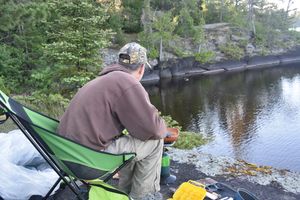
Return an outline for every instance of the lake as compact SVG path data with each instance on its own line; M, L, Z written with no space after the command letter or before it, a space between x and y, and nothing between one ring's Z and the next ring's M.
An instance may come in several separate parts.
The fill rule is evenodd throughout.
M224 155L246 160L253 163L287 169L300 172L300 66L295 66L289 65L287 66L275 67L266 69L199 77L163 82L158 87L146 87L150 95L151 101L162 113L170 115L182 125L184 129L203 133L214 137L214 141L198 149L204 152L216 155Z

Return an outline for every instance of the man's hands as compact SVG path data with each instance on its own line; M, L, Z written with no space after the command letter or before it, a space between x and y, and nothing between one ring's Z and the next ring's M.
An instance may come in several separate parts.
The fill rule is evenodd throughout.
M165 134L165 138L167 138L172 137L172 133L168 132Z
M168 132L165 134L164 143L168 143L169 144L175 142L178 138L179 134L179 130L176 128L167 128Z

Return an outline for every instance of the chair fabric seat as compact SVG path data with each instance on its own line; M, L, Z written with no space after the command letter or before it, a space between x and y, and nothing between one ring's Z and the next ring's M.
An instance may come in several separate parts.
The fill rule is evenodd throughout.
M57 134L56 130L59 123L59 121L29 108L9 97L0 90L0 109L2 108L7 115L12 118L14 122L18 125L21 130L52 167L56 169L57 173L63 178L61 172L65 175L69 176L70 179L88 180L98 178L104 178L104 182L108 180L119 170L134 158L136 154L134 153L113 154L95 150Z

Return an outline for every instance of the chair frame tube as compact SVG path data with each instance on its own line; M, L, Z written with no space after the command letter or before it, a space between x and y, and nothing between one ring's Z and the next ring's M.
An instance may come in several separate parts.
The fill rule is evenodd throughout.
M11 118L21 130L27 138L31 143L37 150L51 167L52 167L54 171L58 174L59 178L44 198L45 199L49 197L51 193L57 185L61 179L62 180L67 184L67 185L77 196L80 200L84 200L84 199L80 193L80 189L79 191L75 191L79 188L74 181L70 177L71 182L73 182L73 184L77 186L77 188L73 187L65 177L60 171L58 166L56 165L54 161L48 153L41 147L43 146L38 144L40 143L30 135L26 129L19 120L14 114L8 113L8 114Z

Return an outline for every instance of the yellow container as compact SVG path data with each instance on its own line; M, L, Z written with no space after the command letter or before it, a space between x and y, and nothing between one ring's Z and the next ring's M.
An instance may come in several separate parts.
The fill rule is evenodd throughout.
M190 180L187 182L185 182L181 184L174 194L172 199L175 200L202 200L205 198L206 194L205 186L202 184L195 181Z

